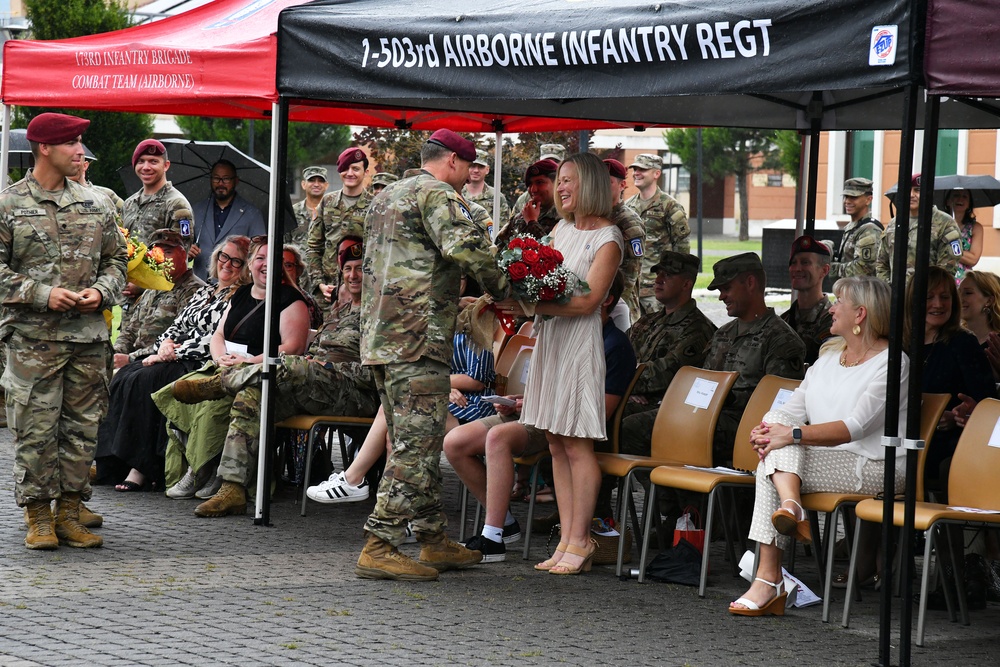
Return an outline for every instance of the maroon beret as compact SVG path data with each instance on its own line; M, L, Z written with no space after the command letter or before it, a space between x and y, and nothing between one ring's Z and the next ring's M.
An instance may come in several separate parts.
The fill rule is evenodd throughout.
M627 170L621 162L610 157L609 159L602 160L609 170L610 175L621 180L625 180L627 176Z
M352 164L360 162L364 162L364 168L367 169L369 164L368 158L366 154L362 149L356 147L352 147L344 150L340 155L337 161L337 169L338 173L343 173L347 171L348 167Z
M70 115L47 112L38 115L29 122L26 133L26 138L30 141L48 144L58 144L73 140L80 136L88 127L91 121L86 119Z
M911 188L918 187L921 185L921 174L913 174L911 178Z
M826 244L818 241L811 236L807 235L803 235L794 240L791 247L790 260L798 253L807 252L814 253L825 256L831 256L830 250Z
M132 166L134 167L142 155L166 156L166 148L160 141L153 139L147 139L139 143L134 152L132 158Z
M558 163L554 160L547 158L542 160L537 161L527 168L524 178L526 185L534 176L544 175L553 178L558 170Z
M347 236L339 243L338 260L338 267L343 270L344 264L348 261L353 261L362 259L363 255L363 245L360 237L352 236Z
M475 144L471 141L452 131L447 129L439 129L432 134L427 142L442 146L456 153L461 158L471 163L477 159L477 154Z

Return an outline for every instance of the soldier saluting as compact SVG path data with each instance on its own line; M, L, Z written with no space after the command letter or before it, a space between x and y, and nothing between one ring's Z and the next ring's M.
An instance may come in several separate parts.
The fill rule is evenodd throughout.
M1 381L7 393L7 415L15 441L14 479L16 503L27 509L28 532L24 542L29 549L55 549L60 543L75 547L99 547L104 541L79 523L80 502L90 497L89 469L94 457L98 425L108 406L107 379L108 329L100 309L111 305L125 284L127 257L124 239L107 204L71 178L79 173L83 159L81 136L91 121L63 114L43 113L28 123L27 134L36 165L31 173L0 194L0 290L4 296L0 315L0 337L7 338L7 366ZM57 514L54 520L49 503L57 501Z

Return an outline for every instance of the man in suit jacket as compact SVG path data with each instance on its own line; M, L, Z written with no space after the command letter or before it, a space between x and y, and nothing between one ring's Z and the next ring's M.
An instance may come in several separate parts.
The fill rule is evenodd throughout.
M194 273L203 280L208 280L208 271L211 252L218 242L231 235L242 235L250 237L266 234L267 228L261 211L236 193L236 189L239 182L235 166L230 161L222 159L214 164L211 171L211 196L195 204L193 210L195 221L196 239L189 251L189 257L194 259Z

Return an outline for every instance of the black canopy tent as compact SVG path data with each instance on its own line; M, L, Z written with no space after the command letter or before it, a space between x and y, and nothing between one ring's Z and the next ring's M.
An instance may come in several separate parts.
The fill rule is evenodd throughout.
M928 123L926 158L933 155L935 127L998 127L998 119L982 101L932 98L925 104L921 61L927 2L834 0L804 5L793 0L615 3L539 0L529 5L507 0L473 8L454 0L403 1L387 6L377 0L329 0L287 9L279 16L277 81L279 95L273 174L282 174L286 140L279 134L290 109L300 116L313 106L317 119L334 108L350 109L355 123L413 128L409 119L439 113L427 126L467 129L469 119L490 120L488 131L509 131L514 119L519 132L554 128L551 119L610 121L639 128L665 124L799 129L812 135L807 196L807 229L815 219L818 133L823 130L902 129L898 182L909 184L915 128ZM903 280L895 282L886 433L897 432L902 331ZM889 597L884 595L879 662L889 664ZM909 663L910 605L904 600L900 662ZM920 414L920 391L910 392L909 415ZM889 485L898 438L886 450ZM905 238L908 219L900 215L895 232ZM905 245L898 246L894 265L905 265ZM920 436L912 418L905 434L914 440ZM930 210L920 216L926 244ZM267 506L258 510L258 521L267 522ZM951 0L959 12L967 0ZM268 349L274 354L277 345L270 336Z

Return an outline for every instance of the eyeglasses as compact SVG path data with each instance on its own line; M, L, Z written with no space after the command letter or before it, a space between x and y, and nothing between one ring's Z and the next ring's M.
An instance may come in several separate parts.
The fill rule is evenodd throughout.
M296 270L298 267L297 263L293 262L284 262L283 265L284 269L289 270L289 271Z
M229 263L234 269L240 269L245 265L246 261L237 257L233 257L225 253L220 251L217 257L217 261L221 264Z
M234 182L236 179L236 177L227 177L211 176L210 178L212 183L224 183L228 184Z

